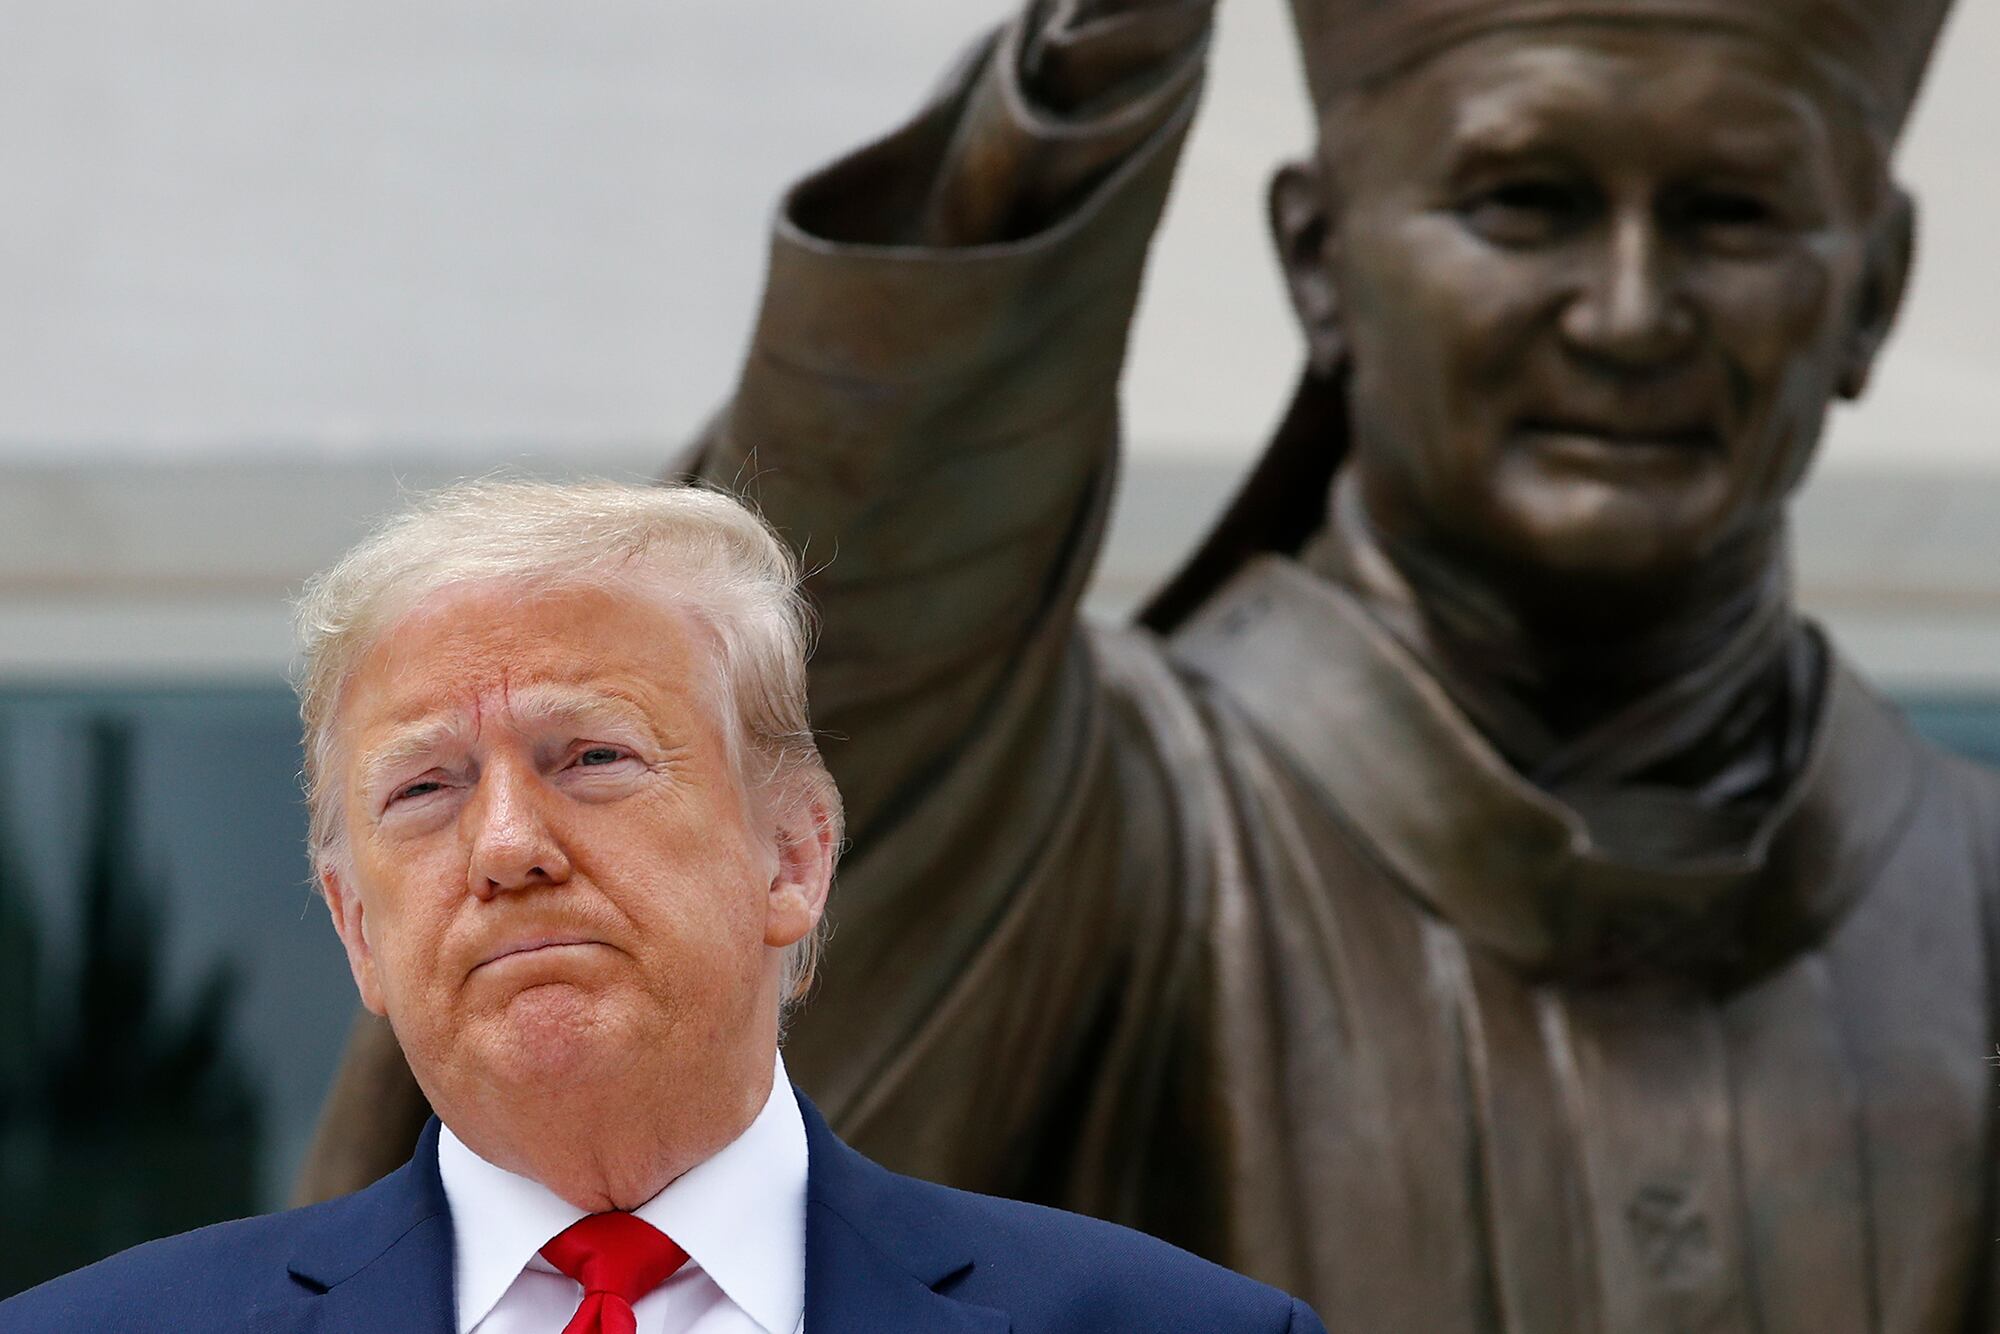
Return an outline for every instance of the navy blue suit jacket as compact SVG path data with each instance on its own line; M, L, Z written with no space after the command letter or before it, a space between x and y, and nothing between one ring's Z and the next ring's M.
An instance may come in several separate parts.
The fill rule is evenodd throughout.
M1216 1334L1324 1334L1321 1324L1301 1302L1141 1234L1083 1217L953 1190L890 1173L840 1142L802 1095L809 1155L806 1249L806 1334L1007 1334L1103 1334L1108 1330ZM0 1333L87 1332L94 1334L336 1334L454 1334L451 1221L437 1166L437 1122L431 1122L409 1164L364 1191L309 1208L227 1223L143 1245L0 1303Z

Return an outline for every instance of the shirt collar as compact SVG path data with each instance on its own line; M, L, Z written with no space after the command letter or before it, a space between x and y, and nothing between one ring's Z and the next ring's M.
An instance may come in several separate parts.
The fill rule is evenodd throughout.
M677 1242L727 1297L768 1334L790 1334L799 1326L804 1305L805 1207L808 1165L804 1123L780 1056L766 1103L746 1131L715 1155L691 1169L634 1212ZM545 1243L584 1215L542 1184L491 1164L474 1153L446 1125L439 1136L439 1169L453 1222L457 1334L465 1334L486 1317Z

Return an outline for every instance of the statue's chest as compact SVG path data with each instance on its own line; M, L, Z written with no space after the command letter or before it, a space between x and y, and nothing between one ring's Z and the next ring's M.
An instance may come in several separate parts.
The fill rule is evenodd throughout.
M1352 825L1268 775L1254 827L1241 830L1209 934L1216 985L1207 1045L1226 1089L1231 1245L1252 1270L1295 1287L1350 1328L1441 1331L1940 1330L1959 1327L1988 1254L1990 1020L1980 890L1963 866L1915 849L1890 858L1830 939L1751 986L1718 998L1666 981L1587 987L1532 983L1475 946L1391 880Z

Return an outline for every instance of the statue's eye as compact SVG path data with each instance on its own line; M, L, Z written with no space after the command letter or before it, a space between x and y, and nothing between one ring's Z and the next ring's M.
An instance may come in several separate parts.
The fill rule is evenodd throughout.
M1786 217L1772 201L1748 190L1705 189L1694 191L1680 201L1677 219L1687 236L1697 245L1724 252L1752 253L1768 247L1787 230Z
M1588 192L1560 179L1535 177L1510 180L1486 188L1466 199L1457 209L1467 227L1491 243L1506 246L1532 246L1557 239L1587 219L1593 203Z
M1792 228L1790 218L1782 202L1752 189L1724 186L1700 186L1670 195L1662 204L1661 224L1680 235L1690 246L1714 252L1747 256L1762 253L1780 241Z
M1693 197L1688 210L1689 219L1697 225L1732 227L1764 225L1774 221L1773 211L1766 202L1750 194L1734 192L1704 192Z

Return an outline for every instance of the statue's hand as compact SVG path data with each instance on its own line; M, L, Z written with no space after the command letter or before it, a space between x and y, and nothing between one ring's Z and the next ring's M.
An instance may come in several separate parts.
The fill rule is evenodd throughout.
M1028 14L1021 75L1024 88L1039 105L1062 116L1082 116L1145 87L1200 37L1210 23L1215 0L1035 0Z
M1013 42L1004 45L1011 67L991 67L983 89L976 88L936 173L927 203L907 235L925 245L962 246L1016 239L1046 225L1141 140L1149 128L1142 117L1116 124L1115 110L1134 105L1188 70L1187 57L1198 49L1213 12L1214 0L1030 0ZM1022 125L1013 101L994 92L1003 83L1017 89L1041 123ZM1043 134L1053 121L1085 130L1080 134ZM1102 121L1105 133L1089 132Z

